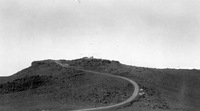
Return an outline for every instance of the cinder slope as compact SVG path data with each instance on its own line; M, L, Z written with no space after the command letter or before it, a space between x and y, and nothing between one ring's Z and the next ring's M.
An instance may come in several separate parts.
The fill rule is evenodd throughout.
M155 111L159 110L180 111L186 110L187 111L199 111L200 109L200 104L199 106L200 100L200 80L200 71L198 70L193 70L179 69L181 70L173 69L158 69L139 67L124 65L120 63L117 61L112 61L97 59L77 59L70 61L66 61L69 65L83 68L83 69L96 71L110 73L114 75L119 75L133 80L137 82L141 88L143 88L146 94L139 99L138 101L127 107L120 110L118 111L126 111L139 110L143 111L150 110Z
M105 110L103 111L107 110L111 110L115 109L120 108L127 105L128 104L129 104L133 101L137 99L139 91L139 87L137 83L134 81L125 77L114 75L107 73L103 73L91 71L82 69L77 69L85 72L86 72L102 75L106 75L104 76L111 77L121 79L129 82L134 88L134 92L132 92L132 95L127 99L126 100L119 103L107 106L95 107L83 109L73 110L74 111L94 111ZM54 61L58 64L64 67L70 67L69 64L64 64L59 61Z
M33 62L32 66L27 69L23 70L12 76L7 78L5 82L0 84L0 110L5 111L9 110L10 111L15 110L19 111L36 110L40 111L41 110L69 110L87 108L105 106L122 102L123 101L130 97L132 93L134 88L129 82L119 78L114 78L110 76L94 74L95 73L86 72L74 69L75 68L64 68L49 60L47 61Z
M3 111L2 109L10 111L12 108L20 110L24 109L26 110L32 108L39 111L43 109L56 110L68 110L85 108L90 107L95 107L113 104L120 102L128 98L133 91L133 87L126 82L111 78L100 76L94 75L93 73L89 73L78 71L72 68L63 68L58 65L54 64L51 60L33 62L32 66L26 69L19 72L13 76L1 79L1 83L8 82L13 83L20 81L16 79L21 79L24 81L19 83L19 86L23 86L26 82L26 80L32 81L32 84L25 85L28 87L22 88L16 88L24 91L16 91L16 89L12 89L6 88L7 92L12 91L14 92L4 94L0 94L0 110ZM91 71L107 73L124 77L134 80L138 83L140 87L144 89L145 95L141 96L138 100L127 106L119 109L115 109L115 111L163 111L200 111L200 104L200 70L188 70L166 69L157 69L140 67L130 66L122 64L117 61L113 61L100 59L96 59L80 58L82 59L70 60L61 60L62 63L66 63L74 67ZM33 78L38 78L37 75L39 75L39 83ZM80 94L79 91L86 92ZM2 86L0 86L0 90L2 90ZM30 77L32 78L27 78L26 76Z

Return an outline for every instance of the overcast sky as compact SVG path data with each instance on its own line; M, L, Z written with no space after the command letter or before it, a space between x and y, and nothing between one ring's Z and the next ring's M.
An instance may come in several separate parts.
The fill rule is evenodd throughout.
M85 56L94 56L94 57L114 60L118 60L122 63L138 66L162 68L195 68L200 69L200 0L79 0L50 0L0 0L0 76L11 75L29 66L33 60L54 59L73 59Z

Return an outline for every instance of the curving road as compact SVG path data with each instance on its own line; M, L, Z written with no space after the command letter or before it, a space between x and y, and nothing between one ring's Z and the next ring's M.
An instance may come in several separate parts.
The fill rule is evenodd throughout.
M121 107L128 104L134 100L137 96L139 92L139 87L137 83L130 79L120 76L110 74L106 73L103 73L92 71L81 69L76 69L79 70L92 73L105 75L118 78L123 79L130 82L134 87L135 89L131 97L124 101L120 103L113 105L100 107L92 108L85 109L73 110L74 111L98 111L107 110L111 109L109 110L116 108ZM63 67L69 67L67 63L66 65L59 62L60 61L55 61L57 64L62 66Z

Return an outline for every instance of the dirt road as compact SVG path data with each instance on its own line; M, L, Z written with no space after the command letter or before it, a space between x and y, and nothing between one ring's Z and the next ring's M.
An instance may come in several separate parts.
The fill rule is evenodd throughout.
M92 73L105 75L118 78L128 81L132 84L134 88L135 88L133 93L131 97L124 101L120 103L113 105L100 107L92 108L85 109L73 110L74 111L97 111L110 110L112 109L121 107L128 104L134 100L138 95L139 91L139 87L137 83L134 81L130 79L120 76L113 75L108 73L103 73L92 71L82 69L78 69L74 67L72 68L74 68L78 70L79 70ZM71 67L67 64L63 64L58 61L55 61L56 63L64 67Z

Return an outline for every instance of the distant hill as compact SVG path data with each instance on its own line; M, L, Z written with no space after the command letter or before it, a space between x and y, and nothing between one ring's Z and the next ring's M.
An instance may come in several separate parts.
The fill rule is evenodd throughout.
M63 64L67 64L70 66L66 68L55 63L54 60L34 61L29 68L24 69L13 75L8 77L0 78L0 111L39 111L43 110L56 111L78 109L92 107L106 106L118 103L123 101L130 97L134 89L129 82L119 79L101 75L85 72L77 69L82 69L122 76L134 80L139 84L140 88L144 89L145 94L125 107L117 109L115 111L130 111L134 110L147 111L160 111L164 110L173 111L200 111L200 70L188 70L184 69L180 70L172 69L161 69L138 67L122 64L118 61L90 58L85 58L87 57L74 60L59 60Z

